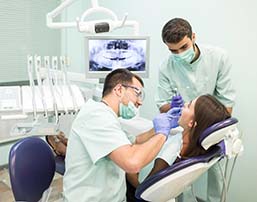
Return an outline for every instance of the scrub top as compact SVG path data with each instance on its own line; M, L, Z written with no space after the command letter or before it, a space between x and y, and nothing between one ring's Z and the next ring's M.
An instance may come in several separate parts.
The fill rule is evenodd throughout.
M67 148L67 152L65 161L66 165L66 169L63 182L64 186L64 201L69 202L119 202L126 201L126 193L125 172L108 157L111 152L121 146L131 144L126 135L122 130L117 116L112 109L101 102L96 102L92 100L87 101L78 114L72 125Z
M159 75L159 80L157 93L155 99L158 109L165 104L170 103L171 99L174 94L174 90L181 94L185 102L188 102L203 94L211 94L227 107L231 107L234 105L235 95L235 91L232 85L229 73L231 68L231 64L226 53L222 49L214 47L206 46L199 46L200 54L199 58L191 64L185 63L181 63L174 61L171 55L163 62L160 68Z
M167 162L168 165L172 165L175 161L178 156L179 156L182 146L182 133L178 133L178 134L170 136L163 146L159 153L158 154L153 161L152 161L143 168L139 173L138 179L140 184L147 176L148 176L154 166L154 163L157 158L163 159L163 160Z

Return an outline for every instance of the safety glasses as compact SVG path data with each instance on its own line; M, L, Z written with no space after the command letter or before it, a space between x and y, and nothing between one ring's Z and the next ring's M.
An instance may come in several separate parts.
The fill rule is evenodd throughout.
M122 84L122 86L126 88L130 88L133 89L138 99L141 99L139 100L143 101L145 97L145 93L143 89L141 87L141 89L137 87L130 85Z

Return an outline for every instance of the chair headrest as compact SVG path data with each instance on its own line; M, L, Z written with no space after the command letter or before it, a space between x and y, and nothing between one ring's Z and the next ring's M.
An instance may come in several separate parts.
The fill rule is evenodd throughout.
M214 145L222 141L228 132L235 128L238 121L236 118L231 117L231 118L224 120L214 124L203 131L202 135L201 133L198 143L202 145L202 147L206 150L213 145Z

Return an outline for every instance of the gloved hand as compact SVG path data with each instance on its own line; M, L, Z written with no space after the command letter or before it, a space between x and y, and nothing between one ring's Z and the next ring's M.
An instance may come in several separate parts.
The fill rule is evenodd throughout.
M153 121L154 129L156 134L160 134L158 133L164 134L167 138L169 134L171 129L170 119L167 113L162 113L158 115L153 119Z
M183 107L184 103L183 99L181 95L176 95L174 96L173 96L171 101L170 108L179 107Z
M179 118L181 115L181 109L180 107L177 107L170 109L167 113L168 116L170 121L170 126L171 128L175 128L179 126L178 122Z

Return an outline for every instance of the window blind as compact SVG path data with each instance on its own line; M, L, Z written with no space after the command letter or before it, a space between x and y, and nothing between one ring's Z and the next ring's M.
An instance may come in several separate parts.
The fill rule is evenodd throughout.
M46 14L51 11L59 5L61 1L53 0L0 0L0 83L4 82L21 81L28 80L27 71L27 54L36 55L34 54L45 56L60 55L61 43L61 31L48 28L46 25Z

